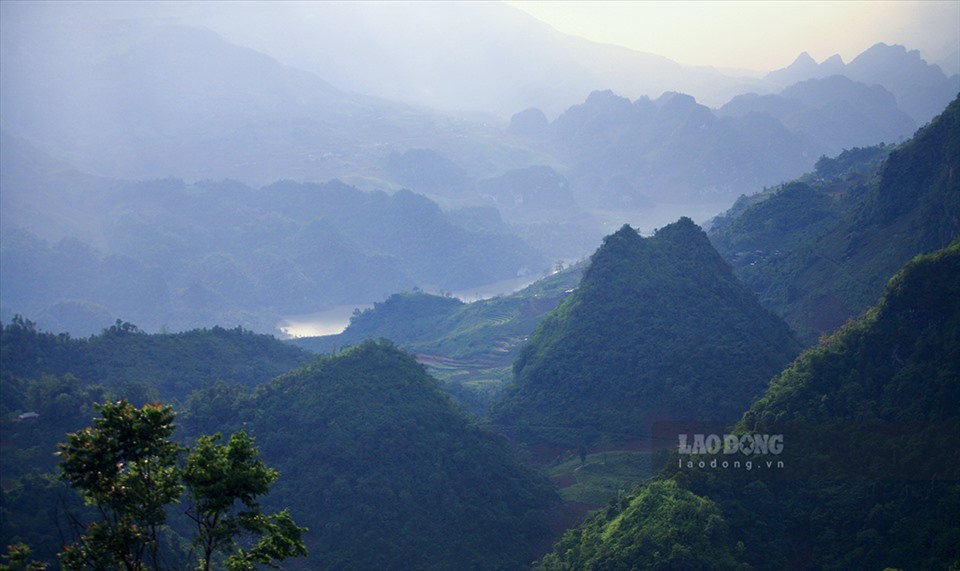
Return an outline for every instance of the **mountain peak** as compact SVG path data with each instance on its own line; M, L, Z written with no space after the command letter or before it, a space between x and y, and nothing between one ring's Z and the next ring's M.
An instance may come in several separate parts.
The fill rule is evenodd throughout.
M666 239L682 245L692 245L692 241L700 240L699 246L709 246L709 242L706 235L701 228L688 217L684 216L676 221L656 231L655 237L659 239Z
M808 52L805 51L798 55L798 56L791 65L790 67L797 66L804 66L817 65L817 63L814 59Z
M593 257L578 289L546 318L523 349L514 367L515 382L493 411L499 422L555 427L554 433L530 436L568 443L581 438L585 429L617 437L646 435L652 418L720 419L735 417L761 391L767 380L793 357L799 348L783 321L761 308L753 295L738 283L699 227L688 218L683 218L645 239L627 224L606 238Z

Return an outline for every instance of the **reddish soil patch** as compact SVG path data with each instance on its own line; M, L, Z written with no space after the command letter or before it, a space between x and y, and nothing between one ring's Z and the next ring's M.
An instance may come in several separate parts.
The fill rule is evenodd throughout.
M854 316L854 313L845 303L835 296L831 295L823 295L814 300L810 307L807 314L803 320L804 325L817 331L830 332L836 331L849 319Z
M576 477L572 474L563 474L559 476L553 476L549 479L560 489L564 488L569 487L577 483Z

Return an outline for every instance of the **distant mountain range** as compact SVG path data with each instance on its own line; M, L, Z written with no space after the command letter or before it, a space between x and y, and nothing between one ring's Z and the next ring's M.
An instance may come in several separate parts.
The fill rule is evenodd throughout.
M903 46L878 43L862 53L846 65L839 56L834 56L818 64L805 51L790 66L769 73L763 80L775 89L781 89L802 81L840 75L869 86L879 85L894 95L900 108L920 126L938 114L960 90L960 75L947 77L939 66L925 62L918 50L909 50Z
M347 236L318 219L297 221L307 229L296 253L261 235L260 253L276 247L280 259L318 257L281 297L284 305L317 309L351 298L365 304L419 283L451 289L519 271L540 271L552 261L584 258L603 236L628 223L647 232L685 215L702 221L731 206L734 199L809 173L820 156L834 156L848 147L900 142L950 101L960 84L901 46L875 46L847 65L834 58L820 65L803 58L788 68L746 83L711 70L687 68L661 58L563 36L510 7L488 3L403 6L428 12L455 30L467 21L489 23L490 38L436 37L423 30L419 41L403 41L412 31L393 29L379 18L398 8L389 5L377 16L362 4L285 4L265 14L261 5L142 3L92 5L4 3L0 39L0 126L4 148L0 176L5 236L20 236L6 249L33 246L36 260L53 260L44 250L67 236L85 245L67 259L84 259L103 277L108 262L139 278L126 281L137 294L120 305L140 308L143 294L164 304L184 291L221 309L196 319L224 319L262 329L266 324L236 304L267 279L224 261L204 265L199 251L191 251L173 290L156 289L156 245L172 239L183 252L204 241L174 235L182 220L159 230L163 238L118 240L115 198L123 196L123 223L128 232L145 232L155 214L177 212L164 179L182 180L193 201L195 188L230 197L237 188L286 188L338 179L360 191L411 192L383 202L412 208L392 218L414 226L428 212L474 237L486 232L481 246L433 240L431 247L464 248L458 256L413 260L409 255L429 243L410 227L395 234ZM63 292L28 302L16 293L45 289L9 287L2 302L8 313L75 304L77 296ZM438 264L467 256L471 248L502 251L503 267L461 265L450 280L435 273ZM312 289L322 273L330 280L337 267L351 274L338 292ZM148 329L161 323L99 310L99 300L79 312L87 317L135 319ZM475 113L456 117L422 106L428 103L442 109L495 109L510 121ZM108 291L93 276L78 271L69 284L93 292ZM316 193L300 208L321 217L321 205L304 205L333 195ZM413 207L420 194L440 208ZM245 209L228 215L257 225ZM244 26L245 18L261 18L256 32ZM407 276L370 280L375 265L387 276Z
M469 229L459 225L431 200L406 190L393 193L365 192L336 181L321 185L281 182L256 190L234 181L188 184L176 179L131 183L96 178L60 168L15 139L4 140L3 156L35 156L34 169L3 170L3 226L0 271L5 319L20 312L50 330L66 330L78 334L94 334L121 317L147 330L180 330L223 322L270 333L284 316L316 312L339 304L363 304L417 286L433 291L453 291L549 270L551 262L512 233L497 216L473 219Z

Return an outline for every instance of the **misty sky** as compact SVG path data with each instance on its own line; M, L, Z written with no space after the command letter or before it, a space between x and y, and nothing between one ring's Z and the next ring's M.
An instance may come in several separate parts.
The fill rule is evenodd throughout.
M581 1L507 0L509 4L518 7L563 32L664 56L686 65L707 65L724 68L739 68L770 71L788 65L804 50L819 62L838 53L848 62L875 43L899 44L918 50L931 64L960 54L960 0L930 1L750 1L730 2L708 1Z

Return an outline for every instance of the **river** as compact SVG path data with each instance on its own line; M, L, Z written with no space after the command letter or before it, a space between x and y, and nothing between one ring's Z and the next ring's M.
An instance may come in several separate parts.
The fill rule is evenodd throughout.
M366 304L350 304L335 306L318 312L288 316L284 317L275 327L285 338L296 338L340 334L349 324L350 319L356 309L363 310L373 307L372 303ZM451 293L452 296L468 303L518 291L537 281L541 276L531 274L521 277L513 278L482 285ZM428 293L440 293L434 291Z

